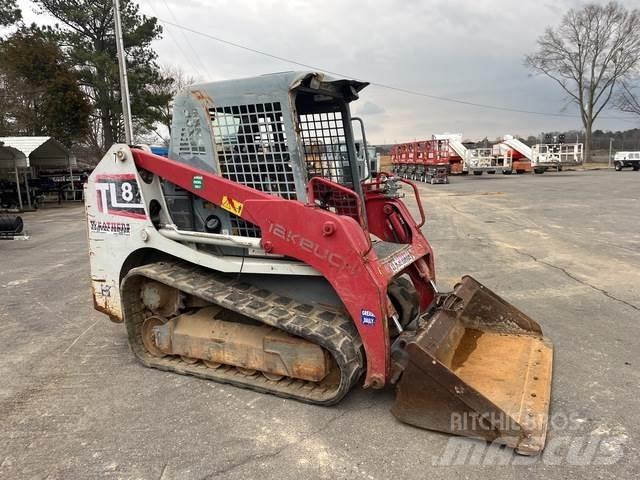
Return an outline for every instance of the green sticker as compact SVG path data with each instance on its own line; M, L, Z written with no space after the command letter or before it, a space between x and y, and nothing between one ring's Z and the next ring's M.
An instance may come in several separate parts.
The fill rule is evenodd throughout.
M202 189L204 184L204 180L202 176L198 175L192 177L192 185L194 189Z

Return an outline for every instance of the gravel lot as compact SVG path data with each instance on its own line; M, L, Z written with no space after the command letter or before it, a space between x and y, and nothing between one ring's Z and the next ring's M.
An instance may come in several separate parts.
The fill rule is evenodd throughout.
M85 230L82 206L50 208L23 216L32 239L0 243L0 478L231 478L460 479L540 477L549 478L639 478L638 446L640 423L638 415L640 332L640 174L636 172L580 171L521 176L454 177L450 185L421 186L428 222L425 231L435 250L440 289L448 289L464 274L470 274L538 320L555 346L552 416L547 449L542 457L519 457L468 439L462 440L400 424L389 412L394 392L355 390L340 404L328 409L141 367L128 349L124 328L92 309Z

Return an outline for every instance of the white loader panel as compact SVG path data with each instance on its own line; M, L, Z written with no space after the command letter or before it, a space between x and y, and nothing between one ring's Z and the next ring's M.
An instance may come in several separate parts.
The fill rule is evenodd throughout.
M254 257L250 247L248 256L217 255L198 249L197 244L212 243L217 245L240 246L239 241L256 242L260 239L227 235L213 235L200 232L180 232L169 216L159 177L154 176L148 183L142 179L136 167L130 148L126 145L114 144L96 167L85 185L85 208L87 216L91 279L95 308L118 322L123 320L120 292L120 282L125 262L133 262L138 255L160 252L222 272L231 273L249 273L295 275L320 275L316 270L307 265L286 259L265 258L264 251L257 251ZM151 203L155 200L161 208L157 216L152 220Z
M516 138L511 135L505 135L503 138L503 143L507 145L511 148L519 152L530 161L532 161L533 157L532 151L531 147L528 146Z

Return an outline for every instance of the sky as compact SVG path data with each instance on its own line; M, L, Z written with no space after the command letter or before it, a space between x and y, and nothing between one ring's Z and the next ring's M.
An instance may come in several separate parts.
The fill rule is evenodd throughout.
M364 118L369 143L386 144L430 138L432 133L456 132L468 139L497 138L505 134L526 136L548 131L582 129L576 110L553 80L531 74L523 64L524 55L535 51L537 39L547 27L557 25L564 11L584 4L575 0L445 0L255 0L140 0L139 4L143 13L233 42L345 76L449 98L522 110L576 115L572 117L558 117L499 111L445 102L370 85L362 91L359 100L352 105L352 112ZM161 64L181 68L201 81L215 81L289 70L301 70L299 66L220 43L165 23L163 38L154 44ZM619 130L640 127L640 119L612 110L601 114L625 119L600 119L593 128ZM20 0L25 20L50 23L28 0ZM637 0L622 0L629 9L638 6Z

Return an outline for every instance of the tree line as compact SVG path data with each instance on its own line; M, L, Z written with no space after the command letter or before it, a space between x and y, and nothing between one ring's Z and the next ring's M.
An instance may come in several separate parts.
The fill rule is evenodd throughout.
M15 26L15 31L0 41L0 135L51 135L68 145L81 144L97 159L115 142L123 140L121 102L116 54L112 0L33 0L34 5L57 20L54 27L24 24L16 0L0 0L0 26ZM557 26L548 28L538 40L536 51L524 57L524 63L532 72L550 77L561 89L569 101L578 107L583 130L582 141L585 145L585 158L589 160L592 147L601 150L610 137L593 128L603 111L609 108L640 115L640 9L628 9L615 1L605 4L589 4L570 10L561 17ZM138 138L156 135L156 126L160 124L170 128L172 98L179 89L194 82L179 70L162 68L151 43L163 34L157 19L142 14L134 0L121 0L123 35L127 63L134 131ZM625 148L635 140L620 138ZM567 131L568 142L573 136Z
M640 151L640 128L634 128L632 129L616 131L596 129L592 132L591 141L591 148L592 152L605 150L609 150L610 142L613 152L627 150ZM581 130L569 130L565 131L561 131L545 132L545 134L538 136L530 136L522 140L529 145L533 145L537 143L544 143L544 135L549 134L557 138L559 135L564 135L567 143L585 143L585 132Z
M41 135L54 136L66 145L82 144L91 157L100 158L113 142L123 140L122 110L116 53L112 0L34 0L35 7L57 19L55 26L27 25L22 21L22 13L14 0L0 0L0 26L13 26L14 32L0 39L0 130L0 136L15 135ZM156 19L142 14L136 3L130 0L121 0L123 40L125 46L134 130L138 138L156 135L155 141L162 140L155 134L158 123L169 127L171 116L170 103L178 88L188 81L180 70L161 67L151 43L162 35L162 28Z

